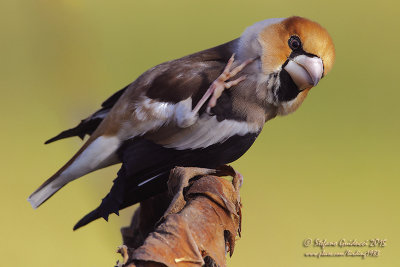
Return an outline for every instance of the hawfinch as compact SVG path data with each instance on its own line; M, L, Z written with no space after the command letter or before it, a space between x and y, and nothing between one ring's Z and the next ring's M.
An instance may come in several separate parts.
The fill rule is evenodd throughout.
M109 194L104 198L99 207L84 217L73 229L78 228L100 217L108 219L108 215L166 190L169 171L176 166L189 166L213 168L235 161L249 149L261 131L265 122L279 115L284 115L294 112L302 103L311 89L330 71L334 63L335 53L333 42L327 31L317 23L302 17L290 17L261 21L247 28L240 37L224 44L174 60L163 63L148 70L130 84L113 95L103 103L101 109L82 121L74 128L65 131L45 143L73 136L91 135L79 151L58 171L29 196L28 200L34 209L38 207L66 184L93 171L118 163L123 163Z

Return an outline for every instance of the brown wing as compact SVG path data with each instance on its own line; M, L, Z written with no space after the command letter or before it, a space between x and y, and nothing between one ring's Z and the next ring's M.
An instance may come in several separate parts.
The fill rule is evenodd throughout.
M212 110L213 115L205 114L204 109L200 109L198 121L188 127L183 127L175 123L179 114L176 110L178 105L186 105L183 115L190 112L212 83L222 72L233 53L237 39L223 45L175 60L161 64L147 71L131 84L116 104L99 128L98 135L119 136L122 140L127 140L136 136L142 136L158 144L168 147L179 149L192 149L205 147L222 142L234 135L244 135L250 132L258 132L262 126L263 122L248 122L245 114L238 112L233 112L231 90L224 91L218 102L217 106ZM238 85L246 91L250 83L245 81Z
M146 96L152 99L169 102L178 102L190 96L194 95L194 101L198 100L199 96L206 86L210 84L229 58L233 52L233 47L236 40L228 43L206 50L172 61L161 64L146 72L135 82L136 86L132 85L133 91L147 89ZM75 127L64 131L52 138L46 141L45 145L61 139L77 136L83 139L85 135L91 135L97 128L129 86L129 85L115 93L102 103L101 108L88 117L84 119Z
M184 100L190 100L192 107L198 102L210 85L222 72L227 62L234 52L235 45L238 40L234 40L225 44L172 61L166 62L150 69L144 73L130 85L114 106L99 128L94 135L100 136L101 135L112 136L116 135L123 136L122 139L126 139L149 132L153 132L161 127L171 123L171 110L174 109L174 105ZM201 109L199 114L201 115L205 109ZM226 110L219 105L220 110Z

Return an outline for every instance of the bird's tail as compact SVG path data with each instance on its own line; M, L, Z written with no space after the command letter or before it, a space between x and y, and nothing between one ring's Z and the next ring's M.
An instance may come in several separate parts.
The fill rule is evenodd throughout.
M64 186L71 181L75 179L71 178L73 179L67 177L57 176L53 176L49 179L35 191L28 197L28 200L33 208L35 209L38 207Z
M107 137L101 136L92 141L89 139L87 143L78 151L70 161L66 164L55 174L46 181L34 192L27 198L33 208L37 208L65 185L74 180L86 174L105 167L118 163L118 160L115 153L121 143L117 137Z

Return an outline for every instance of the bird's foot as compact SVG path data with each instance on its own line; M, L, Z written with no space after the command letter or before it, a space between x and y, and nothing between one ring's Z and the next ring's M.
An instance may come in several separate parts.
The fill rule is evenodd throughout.
M204 95L197 104L195 108L193 109L193 113L197 113L207 100L211 96L206 109L207 113L209 113L211 108L213 108L216 104L218 99L221 95L224 90L236 85L242 81L246 79L246 75L240 77L232 81L226 82L232 77L233 77L254 60L255 59L251 59L247 60L238 66L231 70L231 68L234 62L234 58L235 54L234 53L229 60L224 70L220 76L214 81Z
M129 257L128 252L128 247L126 245L122 245L117 248L117 253L121 254L122 258L123 256L123 260L122 264L118 261L116 265L116 267L120 267L125 265L128 261Z
M234 178L235 189L237 190L241 188L243 184L244 178L242 174L236 171L235 170L235 174L236 174Z
M177 103L175 107L175 117L178 127L184 128L188 127L192 125L197 121L198 117L198 113L193 111L192 108L192 103L191 98L188 98L187 100Z

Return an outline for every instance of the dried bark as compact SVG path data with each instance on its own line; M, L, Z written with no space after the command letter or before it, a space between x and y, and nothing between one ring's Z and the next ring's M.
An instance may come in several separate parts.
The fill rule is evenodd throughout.
M123 263L117 263L118 266L139 267L150 267L166 266L170 267L191 266L226 266L226 253L233 254L236 235L240 236L241 218L241 206L239 190L242 181L241 176L228 166L224 166L217 170L197 168L188 168L178 167L172 170L168 182L168 192L142 202L134 215L130 226L121 229L124 245L120 247L118 251L123 256ZM233 176L232 182L221 176Z

